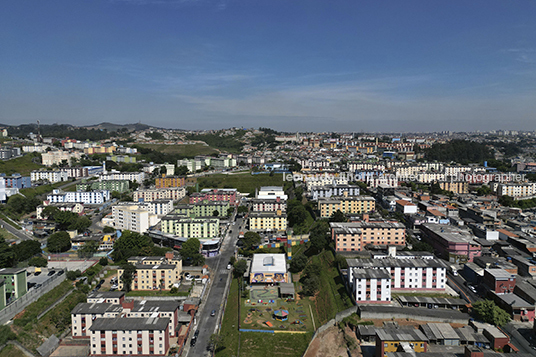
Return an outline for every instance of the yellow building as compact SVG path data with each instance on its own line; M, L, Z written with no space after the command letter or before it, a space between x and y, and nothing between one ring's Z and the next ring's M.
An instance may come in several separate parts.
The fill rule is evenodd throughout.
M117 147L112 145L113 146L104 146L85 148L84 150L84 154L90 155L97 154L110 154L114 153Z
M387 357L387 353L393 352L423 353L427 351L428 338L421 331L411 327L409 328L392 328L376 329L376 357Z
M280 209L275 212L256 212L250 213L249 218L249 230L256 231L286 231L287 227L287 217L286 213L282 212Z
M342 197L320 198L318 202L318 206L322 218L328 218L338 210L346 214L359 214L369 212L375 210L375 200L373 197L365 196L351 196L349 197Z
M185 177L181 176L162 176L164 177L156 178L155 181L155 185L156 189L161 188L182 187L185 186Z
M439 182L439 185L442 190L454 192L452 193L456 194L464 194L469 192L468 182L466 181L442 181L444 182Z
M182 272L182 259L170 252L163 257L132 257L127 260L137 268L132 280L131 290L156 290L158 289L169 290L171 286L179 280ZM123 290L123 282L122 277L125 269L118 268L118 288Z

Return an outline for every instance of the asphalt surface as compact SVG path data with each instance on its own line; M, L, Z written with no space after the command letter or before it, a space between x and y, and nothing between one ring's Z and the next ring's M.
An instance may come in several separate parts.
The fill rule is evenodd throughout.
M227 279L231 271L226 269L230 259L234 253L240 230L239 228L245 224L245 219L238 218L235 225L231 225L232 233L227 236L223 243L220 253L217 257L207 258L206 263L214 273L212 284L208 292L201 309L196 316L196 324L191 334L197 329L199 329L199 335L195 346L190 348L190 340L187 341L188 356L195 357L211 355L210 351L206 350L209 343L210 336L213 334L222 312L220 308L226 295L226 287ZM210 316L212 310L216 310L216 316Z
M22 232L22 231L17 229L9 224L9 222L2 219L0 219L0 224L10 233L17 237L18 239L22 240L26 240L33 239L32 237L27 234Z
M460 276L453 276L451 272L447 272L447 281L448 285L454 289L455 291L459 293L461 298L471 303L471 304L481 299L478 295L472 292L465 284L465 280Z

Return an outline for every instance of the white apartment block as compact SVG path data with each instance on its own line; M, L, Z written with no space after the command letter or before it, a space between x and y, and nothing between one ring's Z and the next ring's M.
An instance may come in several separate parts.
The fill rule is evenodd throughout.
M112 207L112 213L114 228L121 230L128 230L142 234L149 230L149 228L157 224L159 220L156 214L151 213L146 207L135 204L130 205L116 205Z
M286 210L286 201L278 198L278 199L265 200L259 199L254 199L250 201L251 207L253 212L274 212L278 211L285 212Z
M145 355L166 356L170 344L169 329L169 320L165 318L154 317L142 318L119 318L112 319L102 318L96 319L90 328L90 350L92 356L107 355L126 355L130 356Z
M66 151L58 150L60 151L53 151L42 153L42 165L47 166L58 165L65 161L70 164L71 157L78 160L81 156L81 152L75 152L71 153Z
M384 164L376 163L363 163L349 162L348 161L347 166L350 172L359 171L385 171L386 168Z
M68 173L65 171L48 171L36 170L31 172L30 176L32 182L43 181L47 181L51 183L55 183L64 181L68 181L69 177Z
M498 196L509 196L515 198L530 197L536 195L536 183L499 183L496 190Z
M442 173L428 172L423 172L418 174L417 175L417 181L421 183L430 183L434 182L445 181L447 178L446 174Z
M352 277L352 281L350 281L350 286L355 295L356 302L383 302L387 303L391 301L391 275L389 271L385 269L378 269L374 270L368 269L353 268Z
M369 270L382 269L388 271L391 276L391 291L444 291L446 286L446 268L439 260L433 259L401 259L392 257L381 259L347 259L349 275L348 273L349 284L355 280L353 276L354 268Z
M368 187L375 188L381 186L379 185L383 185L387 187L397 187L399 186L399 182L397 178L389 175L381 176L368 176L368 174L365 178L365 182L366 182Z
M333 196L345 196L343 195L352 196L356 196L360 195L360 190L359 186L353 185L333 185L331 186L318 186L313 188L310 194L313 200L317 200L320 198L329 198Z
M168 176L173 176L175 172L175 165L173 164L158 164L150 163L143 167L143 171L147 173L151 173L152 174L156 169L159 174L163 166L166 170L165 174Z
M22 151L28 153L36 152L39 153L44 153L49 146L47 145L37 144L37 143L33 145L26 145L22 146Z
M139 183L140 184L144 181L145 177L145 172L141 171L143 172L117 172L105 173L99 176L99 181L110 180L127 180Z
M106 201L110 200L110 191L106 190L99 191L81 192L60 192L60 190L53 190L52 194L47 195L47 200L51 203L74 203L76 202L86 204L92 204L96 205L105 203Z
M138 201L149 202L162 199L167 200L179 201L185 197L186 191L185 187L176 187L171 188L164 188L156 189L140 190L133 192L133 200Z
M36 207L36 218L39 219L45 219L42 215L43 210L48 206L52 206L57 208L61 211L67 211L79 214L83 213L84 207L82 203L51 203L47 201L44 201L43 204Z
M182 166L186 166L189 171L191 172L195 172L199 170L202 170L205 166L205 160L187 159L177 160L177 165L178 167Z
M312 191L313 188L327 186L348 185L349 180L345 177L334 177L326 175L322 175L318 177L306 177L306 181L307 191Z

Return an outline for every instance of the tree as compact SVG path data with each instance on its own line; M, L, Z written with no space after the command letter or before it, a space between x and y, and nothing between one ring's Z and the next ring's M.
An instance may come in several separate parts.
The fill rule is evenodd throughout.
M308 213L302 203L297 200L289 200L288 203L287 218L288 224L291 228L306 221L308 217Z
M83 232L84 231L91 226L92 222L91 221L88 217L84 216L79 216L69 227L70 230L75 230L79 232Z
M482 196L484 196L488 195L492 193L492 191L490 187L486 185L483 185L477 189L477 195Z
M91 240L92 241L87 241L82 248L78 249L77 253L80 258L91 258L97 252L99 245L99 243L95 241Z
M248 212L249 211L247 206L240 205L237 210L237 213L240 214L247 214Z
M347 222L347 219L345 215L342 211L338 209L337 211L333 213L329 219L330 222Z
M121 266L124 270L121 279L123 283L123 291L127 292L131 291L132 286L132 282L134 275L136 272L136 267L132 264L128 263Z
M4 238L0 236L0 268L5 268L14 266L16 262L16 255L15 253L7 243Z
M513 198L507 195L503 195L505 196L501 196L498 200L499 203L504 206L509 207L513 206L515 202Z
M53 219L56 214L60 211L57 207L48 205L44 208L41 213L41 217L44 219Z
M244 249L249 250L250 250L259 245L261 241L261 237L258 233L250 231L249 231L247 232L246 232L243 239L242 240L244 244Z
M66 278L72 281L76 280L76 279L82 275L81 271L79 270L76 270L72 271L67 271L66 276Z
M307 264L308 260L306 256L305 255L300 253L292 257L292 261L291 259L290 264L289 270L293 273L297 273L303 270Z
M235 277L242 277L247 270L247 264L246 260L242 259L239 259L234 265L234 273Z
M302 284L303 286L302 293L308 296L312 296L318 292L320 287L320 281L319 277L315 276L307 276L303 279Z
M121 237L117 239L114 243L114 249L112 253L112 258L115 262L119 262L132 256L142 255L142 248L147 247L150 253L145 255L151 255L152 249L155 246L151 238L145 235L142 235L136 232L126 230L122 232Z
M23 261L27 260L36 255L41 253L41 245L38 241L34 240L25 240L14 246L13 245L13 250L15 254L18 261Z
M48 237L47 242L47 246L50 252L58 253L68 251L71 247L71 242L70 237L68 233L63 231L55 233Z
M78 218L78 214L68 211L59 211L52 217L51 217L58 225L58 229L62 230L66 230L71 228L69 227L74 224Z
M183 243L180 251L181 255L187 264L192 265L200 265L204 264L204 260L205 260L204 256L200 253L201 245L199 239L195 238L190 238L184 243Z
M209 350L213 351L219 346L217 345L221 345L223 341L223 337L221 335L217 334L212 334L209 339L209 347L208 345Z
M313 249L316 253L320 252L324 249L328 248L330 241L328 238L329 226L327 222L323 221L317 221L311 230L309 237L310 245L311 249Z
M175 170L174 174L177 176L186 176L189 172L188 168L186 166L182 165L175 168Z
M115 233L116 231L116 229L112 227L108 226L105 226L103 229L103 233Z
M28 264L29 266L40 267L46 267L48 263L48 260L44 257L40 256L36 256L29 259Z
M507 324L511 319L510 315L504 310L497 306L494 301L490 300L479 300L473 304L473 310L479 318L485 322L499 326L503 326Z
M215 210L212 212L212 216L217 217L219 216L219 211L217 210Z
M101 257L99 260L99 264L102 266L107 266L108 264L109 263L107 258L105 257Z

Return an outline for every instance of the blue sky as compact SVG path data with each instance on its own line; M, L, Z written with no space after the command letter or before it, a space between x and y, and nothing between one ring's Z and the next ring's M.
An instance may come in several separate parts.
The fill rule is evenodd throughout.
M410 131L515 129L535 130L536 116L536 1L454 0L389 1L303 0L15 0L0 3L0 123L10 124L34 122L86 125L107 121L117 123L141 122L161 127L191 129L216 129L234 126L263 127L292 131Z

